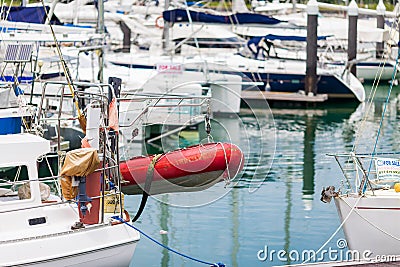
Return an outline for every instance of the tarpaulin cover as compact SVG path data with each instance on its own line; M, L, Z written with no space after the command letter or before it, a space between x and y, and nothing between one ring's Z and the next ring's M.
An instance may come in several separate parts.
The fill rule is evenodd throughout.
M9 21L18 22L23 22L40 24L44 24L46 20L46 13L43 7L44 6L29 7L17 6L9 7L3 6L2 14L7 14L8 12L8 15L5 19ZM56 25L60 25L62 24L57 17L53 15L51 19L51 24ZM50 8L50 7L46 6L46 9L48 13Z
M231 24L265 24L270 25L277 24L284 21L265 15L252 13L237 13L229 15L220 15L208 14L204 12L191 11L187 11L182 9L174 9L174 10L163 11L163 20L170 22L189 22L191 20L193 22L218 23ZM189 19L189 14L190 16L190 20Z
M67 152L66 156L61 172L62 177L61 182L62 192L65 199L70 200L75 198L77 194L77 187L72 185L72 176L86 176L94 172L98 167L100 163L99 157L96 149L92 148L80 148Z

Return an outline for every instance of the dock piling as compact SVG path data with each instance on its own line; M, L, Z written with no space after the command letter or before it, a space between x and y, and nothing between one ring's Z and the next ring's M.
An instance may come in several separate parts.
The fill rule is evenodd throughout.
M357 49L357 35L358 13L358 8L357 3L353 0L352 0L349 5L348 12L348 18L349 22L348 27L348 63L350 67L350 71L353 75L357 76L356 64L355 59L356 61Z
M386 11L386 8L382 0L379 0L379 2L376 9L377 13L377 28L382 29L384 29L385 20L384 16ZM382 40L381 41L376 43L376 58L381 58L384 52L384 44Z
M131 32L130 28L126 25L126 23L122 21L120 21L120 26L121 30L123 33L123 43L122 52L127 53L131 52L130 51L131 43Z
M318 6L318 2L315 0L309 0L307 4L307 29L306 64L305 90L307 95L316 95L317 93L317 36L318 14L319 10Z

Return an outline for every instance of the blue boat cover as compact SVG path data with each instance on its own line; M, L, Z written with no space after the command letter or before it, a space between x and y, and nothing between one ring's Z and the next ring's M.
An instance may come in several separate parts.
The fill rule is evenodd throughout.
M189 11L182 9L175 9L171 10L163 11L163 19L168 22L189 22L189 14L192 22L218 23L227 24L266 24L271 25L280 23L285 22L266 15L251 13L239 13L228 15L220 15L208 14L204 12L193 11Z
M43 6L32 7L14 6L11 7L3 6L2 11L3 16L9 12L8 16L5 18L1 18L9 21L18 22L23 22L40 24L44 24L46 20L46 13ZM62 24L54 14L51 19L51 24L56 25L60 25ZM51 7L46 6L47 13Z

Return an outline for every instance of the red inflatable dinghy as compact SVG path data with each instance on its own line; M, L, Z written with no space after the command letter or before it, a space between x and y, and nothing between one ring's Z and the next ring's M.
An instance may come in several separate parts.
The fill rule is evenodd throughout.
M237 173L241 171L243 167L244 161L243 153L236 145L228 143L208 143L177 150L162 154L157 156L155 155L144 157L136 157L121 163L120 168L123 178L126 182L123 185L122 189L125 194L141 194L143 190L146 179L146 175L153 175L150 191L150 195L172 192L179 192L198 191L206 189L218 182L227 179L233 179ZM150 168L154 157L159 157L155 160L153 172Z

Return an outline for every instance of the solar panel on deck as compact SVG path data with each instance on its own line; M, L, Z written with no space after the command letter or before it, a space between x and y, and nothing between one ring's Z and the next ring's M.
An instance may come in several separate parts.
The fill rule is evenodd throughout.
M5 58L4 61L7 62L30 62L33 48L33 44L8 44L6 48Z

